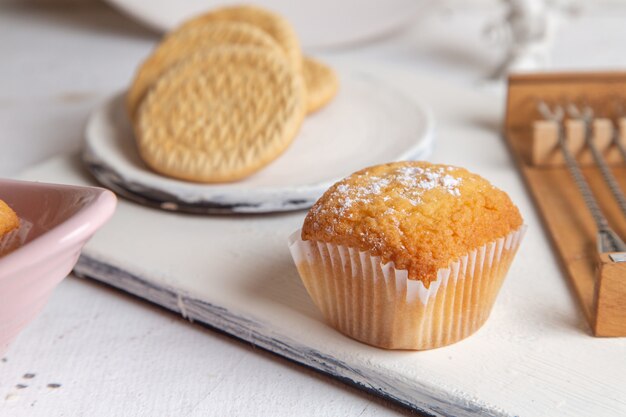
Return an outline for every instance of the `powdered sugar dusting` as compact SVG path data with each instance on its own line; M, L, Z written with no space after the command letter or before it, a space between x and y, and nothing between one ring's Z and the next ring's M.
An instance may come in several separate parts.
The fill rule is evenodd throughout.
M359 174L359 178L349 183L345 182L338 185L333 192L335 200L338 204L331 205L327 208L333 211L333 216L336 220L344 216L351 217L350 208L357 204L367 205L379 199L386 203L391 200L404 200L414 207L422 205L422 196L427 192L438 189L456 197L461 196L460 185L463 179L453 176L454 167L440 166L412 166L402 165L384 173L384 175L374 175L369 171ZM327 209L317 204L311 209L314 219L320 214L325 214ZM384 215L391 215L396 211L395 203L387 208ZM313 227L319 230L319 225L314 220Z
M445 167L435 166L431 167L401 166L390 172L385 177L364 174L366 181L362 185L351 187L345 183L338 186L336 191L339 195L341 205L339 210L341 214L356 202L367 203L380 194L395 191L400 198L405 198L413 206L421 205L421 197L425 192L439 188L454 196L461 196L459 186L462 180L450 174L451 167ZM383 201L389 200L390 196L384 196Z

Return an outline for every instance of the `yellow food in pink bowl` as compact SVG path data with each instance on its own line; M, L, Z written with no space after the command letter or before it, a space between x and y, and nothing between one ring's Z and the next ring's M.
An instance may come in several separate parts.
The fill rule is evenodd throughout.
M0 354L4 353L9 344L28 323L33 320L45 304L53 289L72 269L79 258L82 247L92 236L113 214L116 203L116 195L102 188L72 186L0 179L0 197L19 219L19 226L5 232L0 238Z

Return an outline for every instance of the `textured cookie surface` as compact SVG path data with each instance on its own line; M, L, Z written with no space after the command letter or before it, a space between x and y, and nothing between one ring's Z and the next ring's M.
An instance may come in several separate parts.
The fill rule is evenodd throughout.
M486 180L461 168L424 162L400 162L371 167L355 173L332 186L311 209L306 217L302 231L302 239L322 241L362 249L382 258L383 262L393 261L398 269L407 269L410 279L420 280L427 284L436 279L437 270L480 246L505 236L522 225L522 219L517 208L511 201L507 194L493 186Z
M160 78L143 101L138 112L138 122L135 127L139 151L145 162L156 171L177 178L200 182L216 182L233 181L246 177L268 164L288 147L300 127L305 109L301 76L294 71L282 53L248 47L223 46L197 54L175 66Z
M17 215L4 201L0 200L0 237L9 232L17 228L20 224L19 219Z
M311 113L321 108L331 101L336 94L339 86L339 82L336 74L333 69L322 63L312 58L304 57L302 71L307 93L307 113Z
M275 50L279 48L278 44L266 33L252 24L229 21L219 21L206 24L199 24L185 30L179 30L171 33L164 40L143 63L138 70L127 96L127 106L132 119L135 115L138 107L148 90L165 71L182 60L203 49L217 46L230 45L246 45Z
M256 26L264 31L272 37L279 45L283 50L292 66L296 71L300 71L302 66L302 57L298 37L290 23L284 18L276 14L258 7L247 5L242 6L233 6L217 9L200 16L193 18L182 24L178 30L186 30L198 25L204 25L209 22L213 22L223 20L248 23Z

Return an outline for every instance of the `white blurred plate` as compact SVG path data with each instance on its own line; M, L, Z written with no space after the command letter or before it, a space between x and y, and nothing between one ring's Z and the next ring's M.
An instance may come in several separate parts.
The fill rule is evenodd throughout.
M330 185L353 172L368 166L391 161L425 158L431 151L433 136L433 119L429 110L387 85L367 75L355 73L349 73L342 77L339 93L329 105L306 118L296 138L286 152L259 172L239 182L223 184L198 184L166 177L151 171L141 160L136 149L132 129L123 104L123 93L118 93L92 114L87 126L84 159L89 169L101 183L119 194L142 204L169 210L204 214L211 213L255 213L297 210L310 207Z
M430 1L426 0L319 0L313 1L283 0L256 0L254 4L278 12L289 20L295 28L304 47L326 47L344 45L369 40L389 33L411 23ZM165 0L106 0L117 8L151 27L163 32L170 30L189 17L216 7L231 4L240 4L241 0L187 0L183 1Z

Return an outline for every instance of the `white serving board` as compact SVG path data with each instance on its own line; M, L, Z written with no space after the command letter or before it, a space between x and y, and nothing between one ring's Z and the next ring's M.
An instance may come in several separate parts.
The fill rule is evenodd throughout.
M271 351L411 407L436 416L616 416L626 414L626 339L593 339L558 268L536 215L498 133L501 99L414 76L407 72L386 70L388 79L431 104L439 122L439 135L433 161L462 165L483 175L507 191L520 207L529 229L488 322L475 335L453 346L422 352L383 351L348 339L325 325L299 280L287 248L287 236L302 223L305 212L275 215L207 217L167 213L121 200L115 216L87 245L77 267L77 273L101 280L194 320L208 324ZM94 184L75 156L54 159L27 172L23 178L77 184Z

